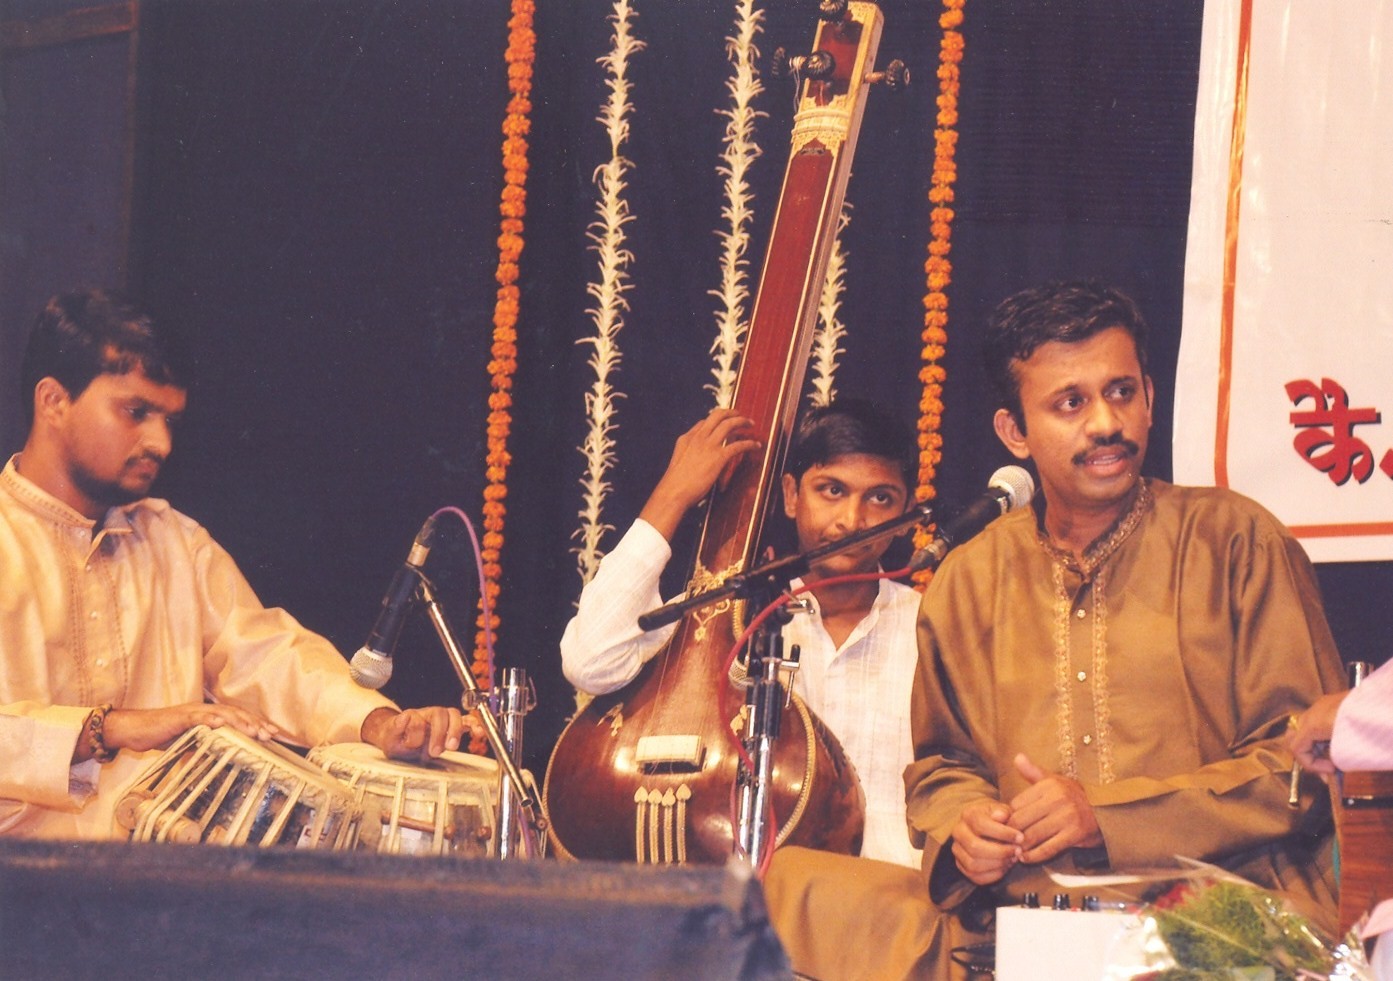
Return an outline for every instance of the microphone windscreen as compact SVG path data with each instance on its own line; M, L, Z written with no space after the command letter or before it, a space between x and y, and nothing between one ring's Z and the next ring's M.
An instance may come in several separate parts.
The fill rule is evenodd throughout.
M988 483L988 487L1002 489L1006 494L1005 510L1009 511L1029 503L1033 497L1035 489L1034 482L1030 474L1025 468L1015 465L1007 465L994 472Z
M356 652L350 663L350 675L357 684L363 687L375 690L383 687L392 674L392 659L374 652L364 646Z

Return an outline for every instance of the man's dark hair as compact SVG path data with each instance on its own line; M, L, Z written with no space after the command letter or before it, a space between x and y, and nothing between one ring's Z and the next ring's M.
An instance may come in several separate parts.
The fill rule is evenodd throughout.
M1142 375L1147 375L1147 325L1136 303L1122 291L1093 281L1053 282L1016 293L1000 303L988 318L983 354L987 377L995 389L999 405L1009 410L1023 430L1025 422L1020 399L1020 385L1012 362L1027 359L1043 344L1053 341L1068 343L1081 342L1109 328L1122 327L1134 340Z
M891 460L899 466L907 490L912 491L917 482L918 464L917 438L915 432L899 419L869 400L846 398L813 409L805 414L791 443L784 470L798 481L811 466L825 464L838 457L854 454L871 455Z
M184 387L184 374L170 348L169 340L146 314L139 312L123 295L110 291L94 289L62 293L50 299L34 321L21 369L21 396L27 425L33 424L35 386L45 377L55 377L67 390L71 398L77 399L98 374L124 374L138 368L153 382Z

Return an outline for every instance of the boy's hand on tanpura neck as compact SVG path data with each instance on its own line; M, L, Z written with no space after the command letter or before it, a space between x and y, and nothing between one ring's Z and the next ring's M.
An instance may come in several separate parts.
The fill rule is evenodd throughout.
M762 444L748 435L752 421L732 409L717 408L677 439L669 464L639 516L670 541L683 516L706 496L719 481L724 486L741 457Z

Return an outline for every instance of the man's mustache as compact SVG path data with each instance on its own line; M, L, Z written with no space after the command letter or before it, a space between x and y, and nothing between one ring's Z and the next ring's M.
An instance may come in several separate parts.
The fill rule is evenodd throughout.
M1138 443L1126 438L1120 432L1108 436L1092 438L1092 446L1088 449L1077 454L1072 458L1072 462L1077 465L1084 465L1090 452L1097 449L1112 446L1120 446L1132 457L1138 456L1140 452L1140 447Z

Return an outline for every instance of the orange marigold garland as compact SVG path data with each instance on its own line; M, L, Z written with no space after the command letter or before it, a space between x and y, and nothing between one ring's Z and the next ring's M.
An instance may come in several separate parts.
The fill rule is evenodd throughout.
M942 448L941 426L943 410L942 391L946 374L941 364L947 345L948 299L945 290L951 280L950 242L956 172L954 156L957 142L958 100L964 41L958 29L963 21L964 0L943 0L944 11L938 20L943 32L940 49L934 165L928 197L931 204L931 239L925 266L927 290L924 300L925 314L919 378L922 388L918 425L919 471L916 498L921 501L936 497L934 482ZM930 544L931 532L923 530L916 533L916 548ZM929 569L916 574L915 581L922 588L931 576Z
M494 277L499 285L496 296L491 357L488 367L491 378L487 432L486 484L483 497L483 578L472 669L481 688L488 692L493 687L492 640L500 622L496 612L501 572L500 555L504 540L508 468L511 458L506 446L511 427L512 381L517 365L516 328L519 311L519 261L524 245L524 224L531 83L537 38L533 28L534 0L512 0L506 58L510 98L503 126L502 159L505 175L500 204L499 260ZM485 751L477 742L469 747L476 753Z

